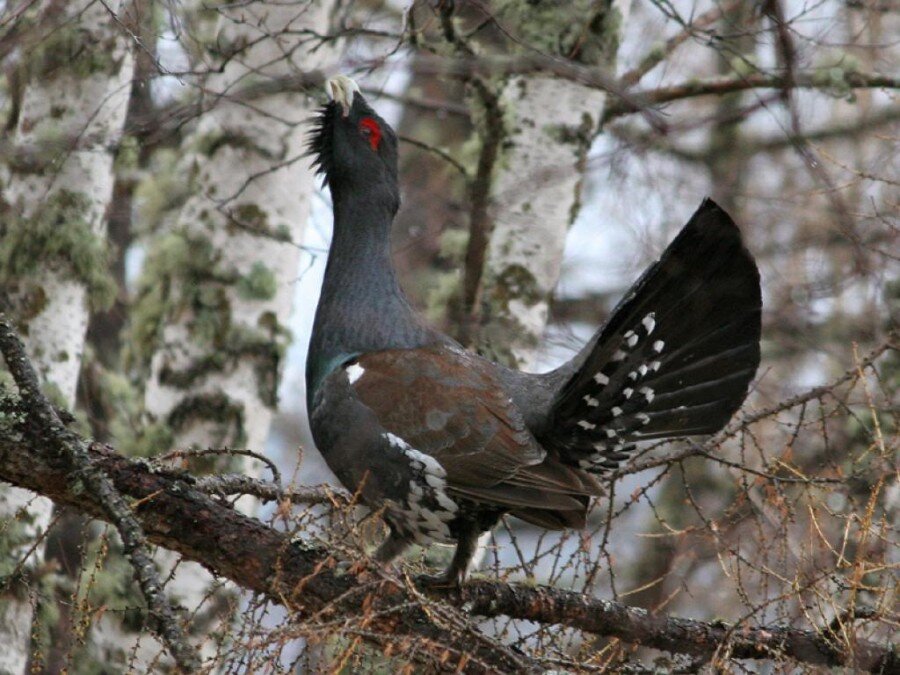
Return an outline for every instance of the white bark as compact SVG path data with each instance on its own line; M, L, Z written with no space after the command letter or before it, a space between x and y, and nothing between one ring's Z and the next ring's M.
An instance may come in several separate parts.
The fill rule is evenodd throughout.
M53 62L54 68L35 72L24 93L14 139L17 144L39 147L44 139L77 137L86 140L40 172L28 173L7 167L3 181L6 185L4 198L21 227L49 215L49 205L65 202L70 205L65 213L83 224L82 235L104 238L105 213L111 199L113 158L108 148L118 140L124 123L132 73L132 58L128 45L110 15L121 3L110 1L105 6L92 0L80 0L68 4L53 39L71 36L67 49L81 54L76 68L67 60L65 51L51 45L43 55L44 65ZM61 404L73 407L88 318L88 288L67 265L49 255L27 280L17 279L15 284L33 297L43 298L34 311L17 317L23 328L27 349L45 385L51 384ZM16 488L0 485L0 537L6 537L12 529L23 542L12 547L10 560L18 561L49 525L53 502ZM0 673L24 673L28 659L33 607L28 598L7 597L0 601ZM35 549L32 564L41 562L43 547ZM59 228L72 227L72 222L60 222Z
M221 137L212 156L196 153L194 159L200 168L192 196L184 206L173 229L207 239L218 256L218 269L247 277L255 268L269 270L274 276L274 294L267 298L242 296L236 284L223 285L231 329L259 333L271 318L283 322L290 311L293 283L297 276L300 248L314 182L308 159L302 158L308 128L304 123L313 114L314 102L299 94L282 94L255 101L252 108L223 100L201 119L187 146L197 145L197 139ZM164 326L162 339L152 358L152 373L145 396L146 408L158 419L165 419L175 408L192 397L221 392L242 411L242 434L220 421L199 417L176 432L173 447L239 445L262 451L273 413L272 401L259 395L263 387L250 358L240 358L181 387L166 382L162 371L183 372L215 348L196 339L190 328L195 315L182 311ZM325 32L331 2L274 4L252 3L224 11L221 34L228 43L245 38L255 45L204 84L207 90L224 92L255 79L313 69L329 53L326 48L313 54L298 45L296 32L307 28ZM281 231L289 241L239 229L228 216L246 224L250 220L263 222L270 231ZM294 35L280 36L288 28Z
M485 314L478 343L495 358L520 368L530 366L547 321L549 298L559 278L566 235L579 210L586 155L597 131L607 97L606 92L547 75L537 74L508 78L500 93L500 104L504 112L504 152L491 189L490 219L493 225L485 260L481 298ZM615 45L631 1L610 2L615 16L599 39ZM615 62L598 65L612 68Z
M275 362L261 361L258 352L244 349L253 341L273 350L286 347L287 336L272 330L285 324L299 270L300 247L315 183L309 159L304 156L309 120L317 104L313 99L294 93L273 95L245 106L223 99L199 120L195 131L184 143L185 164L197 167L191 195L169 228L171 235L204 244L215 256L215 270L224 280L210 282L221 302L214 310L220 331L214 337L197 332L197 313L178 304L183 289L173 286L159 340L150 359L151 373L145 393L145 406L156 422L166 424L173 432L172 448L241 447L263 452L274 410L278 373ZM223 6L211 45L250 44L220 72L203 81L204 88L210 98L258 80L314 69L332 55L328 47L312 51L301 31L327 32L333 1L324 0L305 3L241 3ZM197 565L181 562L166 590L192 612L208 597L213 578ZM271 292L247 293L241 283L256 276L269 282ZM237 351L211 368L196 368L228 348ZM260 471L256 463L246 462L230 469L251 473ZM162 554L159 563L170 568L177 558ZM207 637L211 627L196 625L192 628ZM249 500L241 505L250 512L257 505ZM215 416L226 408L228 416ZM203 407L211 399L216 405Z

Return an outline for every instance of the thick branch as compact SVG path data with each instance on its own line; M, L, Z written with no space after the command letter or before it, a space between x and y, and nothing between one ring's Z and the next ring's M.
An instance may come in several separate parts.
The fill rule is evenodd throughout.
M89 455L124 495L140 502L134 511L151 541L177 552L246 588L294 610L303 618L316 614L319 620L376 617L367 621L367 632L400 638L421 637L435 647L429 654L435 665L446 648L455 656L444 667L462 667L466 672L519 671L533 667L521 657L471 637L468 626L439 624L434 611L424 612L414 591L389 578L372 583L363 576L335 575L328 551L292 543L285 534L241 514L199 492L183 474L168 474L114 454L110 448L94 443ZM787 657L812 663L855 666L862 669L887 672L900 667L900 660L893 649L862 640L853 645L839 644L820 633L786 627L751 628L647 614L642 610L562 590L477 581L465 585L459 598L446 598L463 606L469 615L503 616L565 626L678 653L757 658ZM108 518L91 493L71 491L67 471L49 464L39 448L5 434L0 439L0 479L34 491L99 518Z
M67 429L39 387L37 375L27 357L25 347L5 316L0 313L0 349L19 390L30 427L49 449L55 463L66 470L67 487L83 485L95 500L104 519L115 525L121 538L125 554L131 563L135 577L154 619L154 624L181 671L187 673L196 672L200 666L200 659L186 638L177 615L164 592L141 527L121 495L101 469L92 462L82 439Z
M327 550L292 542L289 536L216 501L193 487L191 479L184 473L167 473L144 462L132 461L115 454L110 448L94 443L89 452L94 466L108 475L116 489L132 502L135 517L139 520L149 540L204 565L207 569L296 612L300 618L314 616L321 622L337 620L365 625L368 638L382 642L416 639L414 652L405 649L411 659L416 659L437 670L462 668L467 672L527 672L535 668L524 656L516 655L500 645L474 639L468 626L451 624L422 609L412 592L395 579L385 579L333 573L335 562ZM0 479L45 495L62 504L108 522L110 518L91 491L72 489L70 472L47 461L44 448L6 433L0 439ZM441 661L448 651L452 658Z
M682 618L651 614L646 610L548 587L533 588L487 581L472 581L463 589L463 599L470 604L472 613L484 616L506 615L541 623L561 624L588 632L618 638L624 641L671 652L708 657L716 656L740 659L756 659L789 658L811 664L848 666L872 672L895 672L900 666L900 652L863 640L849 646L822 633L783 626L755 627L715 622L711 623Z

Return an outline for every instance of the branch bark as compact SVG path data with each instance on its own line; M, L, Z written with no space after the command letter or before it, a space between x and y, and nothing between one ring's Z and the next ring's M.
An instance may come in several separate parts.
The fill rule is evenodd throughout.
M197 489L188 473L169 473L117 455L110 447L94 443L87 451L92 466L107 475L115 488L132 503L133 513L151 542L169 548L242 586L296 612L295 618L365 622L365 638L379 644L398 642L410 646L416 638L410 657L435 667L473 672L521 672L535 669L535 664L478 634L459 613L442 611L442 605L429 604L415 586L378 572L337 574L333 557L326 550L291 541L289 536L210 498ZM685 654L750 659L788 658L814 664L849 666L873 672L896 672L900 665L897 649L864 640L842 642L832 633L781 626L756 627L671 617L563 590L476 580L465 585L458 596L440 594L432 596L461 607L467 615L491 617L500 615L547 624L557 624L658 649ZM71 473L50 461L46 444L6 427L0 434L0 480L30 489L99 519L108 519L108 515L93 492L75 489ZM7 398L2 404L8 408L13 402Z
M684 99L708 95L720 95L750 89L783 89L788 86L795 88L816 89L827 89L835 85L828 79L829 71L794 71L790 76L783 74L757 73L738 76L727 76L702 80L694 80L666 87L662 87L652 90L634 92L628 99L621 97L611 101L605 108L603 123L622 115L639 111L644 111L647 107ZM895 89L900 88L900 77L865 72L843 71L840 84L850 89L880 88Z
M125 553L133 568L135 577L154 619L154 624L180 669L187 673L196 672L200 666L200 660L182 630L180 619L168 601L140 525L121 494L112 484L104 471L92 462L83 439L67 429L39 387L37 374L27 357L25 347L4 315L0 315L0 350L18 387L29 418L59 466L67 473L66 483L74 488L83 484L96 501L101 517L114 525L119 532Z

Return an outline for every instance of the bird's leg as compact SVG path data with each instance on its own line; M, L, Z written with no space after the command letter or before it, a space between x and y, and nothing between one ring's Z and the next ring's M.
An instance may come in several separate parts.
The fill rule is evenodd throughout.
M383 566L387 566L402 553L409 544L409 540L398 534L392 527L387 537L373 554L372 558ZM357 575L363 572L366 568L366 561L363 559L355 562L347 561L342 561L337 564L337 570L339 574L350 574Z
M476 550L481 530L472 523L463 524L457 537L457 547L449 566L442 574L434 576L423 576L419 578L425 586L432 588L442 588L459 589L467 574L469 566Z
M381 564L386 565L390 563L400 555L409 545L409 539L400 535L391 527L389 534L372 556L373 558Z

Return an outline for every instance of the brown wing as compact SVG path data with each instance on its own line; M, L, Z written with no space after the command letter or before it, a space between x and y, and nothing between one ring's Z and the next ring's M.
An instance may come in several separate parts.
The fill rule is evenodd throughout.
M587 474L564 466L539 445L526 427L522 416L491 371L488 363L466 352L448 347L432 347L412 350L387 350L364 355L347 371L355 393L364 404L375 412L384 429L400 438L417 450L435 458L446 471L449 489L457 494L476 501L518 508L546 510L584 510L585 496L599 493L599 485Z

